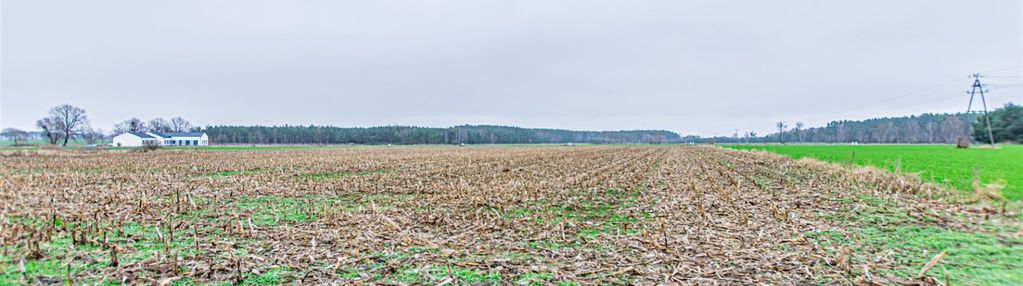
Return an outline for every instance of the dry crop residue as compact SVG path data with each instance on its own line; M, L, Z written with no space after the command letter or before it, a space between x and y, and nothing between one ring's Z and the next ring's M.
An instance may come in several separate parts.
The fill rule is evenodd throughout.
M919 210L920 223L967 230L978 214L957 215L957 207L926 199L942 192L934 187L889 175L858 173L827 165L791 160L763 153L732 151L709 147L649 146L568 146L562 147L468 148L442 147L390 148L340 148L239 151L168 150L145 153L104 153L10 157L0 162L0 280L19 283L110 282L149 283L186 283L228 282L270 284L297 281L309 284L378 283L434 284L443 283L589 284L602 282L628 284L784 284L902 282L907 278L868 274L907 266L874 258L878 253L855 253L838 244L825 244L807 234L823 232L849 236L848 226L829 218L848 214L845 207L865 196L896 197L891 213ZM940 283L933 274L909 282Z

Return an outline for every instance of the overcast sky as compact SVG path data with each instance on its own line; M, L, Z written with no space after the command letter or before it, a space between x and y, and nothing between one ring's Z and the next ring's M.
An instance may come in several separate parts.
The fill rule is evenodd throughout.
M1023 101L1023 8L1020 0L818 1L593 1L480 1L252 1L84 1L2 0L0 127L30 128L50 107L64 102L84 108L94 127L107 131L122 119L182 116L197 124L309 124L347 126L409 125L441 127L464 124L493 124L590 130L665 129L685 134L731 135L735 129L769 132L776 120L821 125L833 120L966 110L971 72L990 74L989 107Z

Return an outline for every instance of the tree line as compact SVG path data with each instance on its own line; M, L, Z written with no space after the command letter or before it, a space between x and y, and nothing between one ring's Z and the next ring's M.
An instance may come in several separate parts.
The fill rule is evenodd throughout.
M830 143L848 143L853 142L883 144L955 144L960 137L983 143L989 142L985 115L973 113L947 113L935 114L930 113L919 115L896 117L886 117L863 120L845 120L833 121L822 127L805 128L804 123L796 122L791 128L786 122L775 122L778 132L758 137L753 131L741 135L737 132L730 137L721 136L708 138L700 138L692 142L701 143ZM1023 106L1010 103L989 113L995 142L1001 143L1010 142L1023 142Z
M833 121L822 127L806 128L804 123L797 122L790 128L786 122L776 122L778 132L762 136L752 132L715 137L683 136L673 132L662 130L610 131L577 131L558 129L538 129L490 125L466 125L444 128L407 126L359 127L348 128L328 126L212 126L200 128L180 117L165 119L159 117L146 121L133 117L115 125L111 136L127 132L170 132L203 131L217 144L508 144L581 143L604 144L715 143L777 143L798 142L835 143L955 144L959 138L971 138L976 142L1023 142L1023 106L1009 103L985 115L961 113L926 114L910 116L877 118L858 121L852 120ZM101 130L92 129L84 109L63 103L52 108L36 123L39 133L50 144L67 145L71 140L82 139L91 144L106 137ZM0 132L0 136L14 141L16 145L28 139L30 132L8 127ZM986 128L989 121L991 125L991 132Z
M1013 141L1017 143L1023 143L1023 106L1011 103L1003 107L985 115L980 116L973 123L973 137L979 142L988 142L988 138L992 138L994 142L1006 142ZM986 123L990 122L991 127L991 131L989 134Z
M970 136L972 129L972 125L977 116L972 114L959 113L955 114L927 114L899 117L887 117L862 120L842 120L829 122L826 126L805 128L801 122L796 122L792 128L786 122L775 122L777 132L757 137L756 133L750 132L740 135L736 133L729 137L722 136L710 138L705 138L697 143L848 143L852 142L874 144L954 144L959 137Z
M578 131L555 129L540 129L487 125L465 125L446 128L437 128L408 126L360 127L347 128L328 126L286 126L213 126L203 129L213 142L220 144L497 144L590 143L595 144L666 143L681 142L680 136L674 132L659 130L615 131Z
M924 114L916 116L875 118L861 121L844 120L831 122L823 127L818 127L802 129L797 128L773 134L768 136L783 142L817 142L840 143L848 142L873 143L917 144L924 143L955 143L958 137L969 136L971 129L971 124L977 117L972 114L958 113L956 114Z

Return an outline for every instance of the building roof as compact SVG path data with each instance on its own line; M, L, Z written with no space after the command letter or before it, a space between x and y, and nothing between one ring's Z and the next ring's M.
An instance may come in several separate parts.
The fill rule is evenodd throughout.
M181 137L200 137L205 133L201 132L150 132L153 134L162 138Z
M149 138L155 138L148 134L140 132L126 132L128 133L135 136L146 139Z

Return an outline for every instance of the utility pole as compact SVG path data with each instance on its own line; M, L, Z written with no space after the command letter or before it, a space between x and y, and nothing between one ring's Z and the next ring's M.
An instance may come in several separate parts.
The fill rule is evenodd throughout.
M986 105L986 101L985 94L989 91L984 89L984 86L981 82L980 78L984 76L978 73L974 73L974 74L970 76L974 78L974 82L971 90L967 92L970 96L969 105L968 103L967 114L971 113L972 105L975 95L979 91L983 109L983 118L984 116L987 129L989 136L989 142L992 146L996 145L993 139L993 133L991 128L990 119Z

